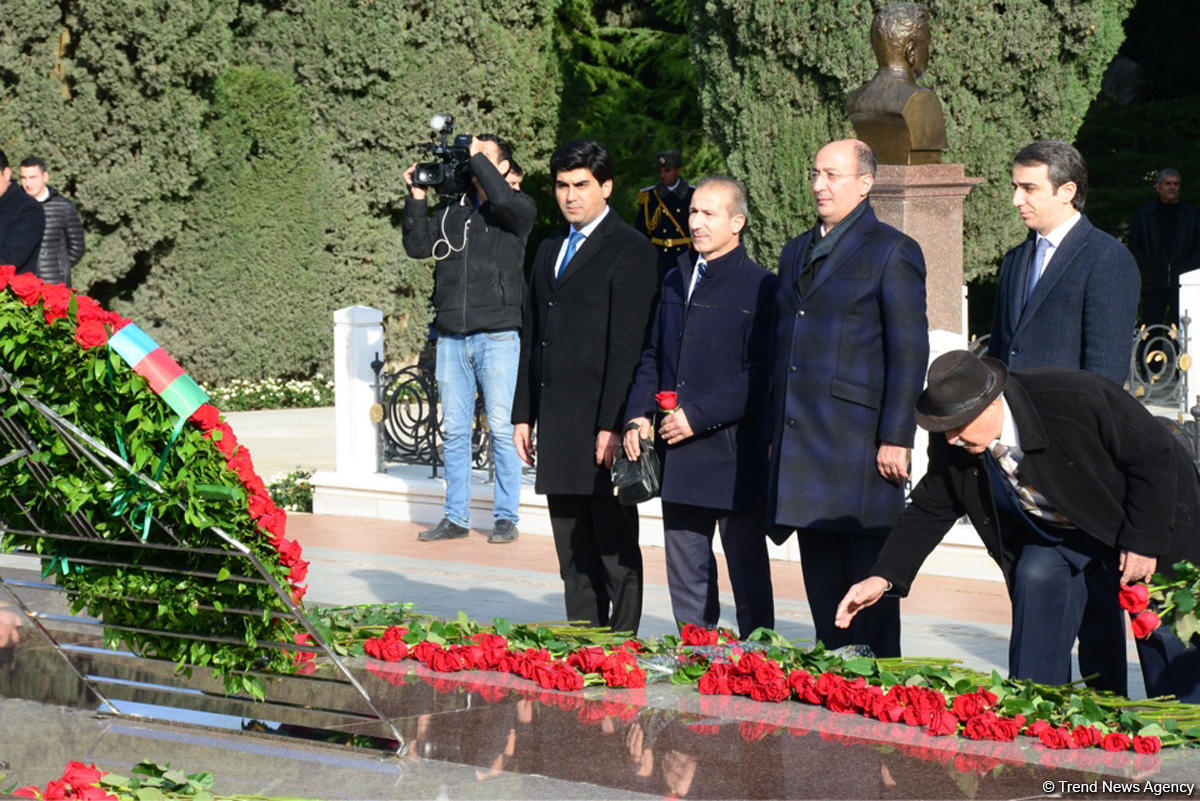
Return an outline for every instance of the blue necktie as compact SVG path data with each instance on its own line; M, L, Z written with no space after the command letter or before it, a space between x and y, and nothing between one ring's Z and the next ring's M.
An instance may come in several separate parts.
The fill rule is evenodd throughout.
M557 272L556 278L560 278L567 265L574 255L580 242L586 238L581 232L573 230L570 234L568 241L566 250Z
M688 303L690 304L691 297L699 283L705 276L707 272L707 263L704 261L698 261L696 265L696 277L694 282L693 282L688 295Z
M1049 240L1044 237L1039 237L1036 244L1033 260L1028 278L1025 297L1026 304L1033 293L1033 292L1043 270L1047 252L1049 248Z

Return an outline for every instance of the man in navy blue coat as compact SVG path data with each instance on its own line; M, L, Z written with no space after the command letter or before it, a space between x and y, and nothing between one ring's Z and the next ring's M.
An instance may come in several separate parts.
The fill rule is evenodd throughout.
M626 404L625 451L632 459L640 455L640 440L654 438L655 394L661 391L677 392L677 408L662 417L658 431L663 463L662 500L668 581L676 623L715 628L719 619L717 570L712 548L714 526L719 529L735 599L739 632L743 639L759 627L774 627L773 598L762 511L767 456L762 414L771 331L771 310L778 279L748 257L739 237L748 217L745 188L734 179L719 177L702 180L691 197L688 222L698 256L694 266L686 253L665 276L649 343L645 348Z
M922 388L928 353L923 254L913 239L876 219L867 199L874 182L875 158L870 148L856 139L829 143L818 152L810 177L819 220L816 226L786 244L780 259L772 374L773 430L767 513L774 537L797 528L804 579L817 637L828 647L865 643L881 658L900 655L899 604L893 598L857 617L848 631L833 626L837 602L851 585L865 577L904 502L904 486L915 429L913 406Z
M1087 167L1080 153L1066 142L1039 139L1017 152L1012 167L1013 203L1030 232L1026 240L1006 254L1001 267L988 355L1005 363L1010 369L1049 368L1083 369L1104 376L1120 386L1127 379L1140 290L1140 276L1135 259L1120 242L1093 226L1082 213L1088 189ZM1115 596L1094 571L1088 573L1088 600L1079 634L1080 673L1099 676L1092 686L1124 694L1127 686L1123 616Z
M1025 242L1006 253L1000 270L988 355L1001 360L1011 369L1046 367L1087 370L1106 376L1120 386L1127 379L1140 290L1140 275L1134 258L1118 240L1094 227L1082 213L1088 188L1087 167L1081 155L1073 146L1059 140L1039 140L1021 149L1013 159L1013 203L1030 232Z

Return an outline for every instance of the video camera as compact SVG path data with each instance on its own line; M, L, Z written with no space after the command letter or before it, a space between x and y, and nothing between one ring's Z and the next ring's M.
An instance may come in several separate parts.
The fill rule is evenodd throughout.
M430 127L440 135L440 141L421 143L421 147L428 149L436 161L418 163L412 175L412 185L432 188L440 195L456 195L465 192L470 183L468 162L470 158L469 147L473 137L469 134L458 134L450 144L449 138L454 131L453 116L448 114L437 114L430 119Z

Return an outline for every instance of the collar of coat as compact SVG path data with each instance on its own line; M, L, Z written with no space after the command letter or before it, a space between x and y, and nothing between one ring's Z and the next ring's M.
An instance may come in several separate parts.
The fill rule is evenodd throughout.
M830 229L824 236L819 236L821 229L820 220L814 228L814 239L806 260L806 266L819 259L827 256L856 221L861 218L870 207L869 198L864 198L849 214Z

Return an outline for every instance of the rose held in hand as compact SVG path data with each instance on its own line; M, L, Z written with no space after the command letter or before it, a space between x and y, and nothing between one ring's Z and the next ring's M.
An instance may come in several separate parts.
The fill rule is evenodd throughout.
M1132 621L1132 629L1135 637L1139 639L1144 639L1160 626L1161 622L1157 614L1151 611L1147 610L1136 616Z
M1139 613L1146 609L1148 605L1149 595L1149 590L1146 584L1136 584L1123 587L1119 590L1119 602L1122 608L1131 613Z
M661 391L655 394L655 399L658 405L659 410L668 414L672 413L678 406L678 393L674 391Z

